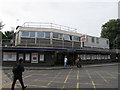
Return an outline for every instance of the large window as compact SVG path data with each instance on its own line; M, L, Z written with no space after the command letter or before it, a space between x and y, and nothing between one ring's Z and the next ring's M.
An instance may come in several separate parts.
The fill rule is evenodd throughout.
M27 36L28 37L29 36L29 32L23 31L22 32L22 36Z
M4 52L3 55L3 61L16 61L16 53L10 52Z
M91 38L92 43L96 42L94 41L94 37L91 37Z
M53 38L59 38L59 34L57 33L53 33Z
M57 33L53 33L53 38L63 39L61 38L63 38L63 34Z
M44 61L44 54L40 54L39 61L42 62Z
M70 36L68 35L64 35L64 40L70 40Z
M44 32L37 32L37 37L41 37L44 38Z
M96 43L99 43L99 38L96 38Z
M45 32L45 38L50 38L50 32Z
M30 32L30 37L35 37L35 32Z
M63 34L59 34L59 39L63 39Z
M80 37L76 36L73 36L73 40L78 41L80 41Z

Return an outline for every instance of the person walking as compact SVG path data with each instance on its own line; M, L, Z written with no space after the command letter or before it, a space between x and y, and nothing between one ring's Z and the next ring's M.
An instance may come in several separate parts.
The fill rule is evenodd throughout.
M14 66L12 70L13 74L13 81L12 85L11 90L14 90L14 87L17 80L19 80L20 83L22 87L22 90L23 90L28 86L24 86L23 80L22 77L22 72L24 72L24 67L22 63L23 61L23 59L19 59L17 64Z
M80 68L82 67L81 59L82 58L78 57L75 62L77 67Z
M67 67L67 62L68 60L66 56L64 58L64 67Z

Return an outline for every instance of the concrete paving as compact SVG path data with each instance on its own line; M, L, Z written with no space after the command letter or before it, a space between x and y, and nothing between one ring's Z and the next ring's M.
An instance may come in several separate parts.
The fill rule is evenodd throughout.
M39 67L39 69L25 69L27 70L23 73L24 83L29 87L27 88L30 88L25 90L29 90L31 88L53 88L66 89L70 88L69 89L73 88L77 89L82 88L93 88L94 90L98 88L118 88L118 73L119 75L118 70L118 64L116 63L112 64L106 64L92 65L88 65L81 67L83 68L72 67L66 68L68 69L61 67L57 67L51 68L46 67L46 70L42 70L43 67ZM11 69L4 69L3 72L2 83L2 87L5 88L10 88L12 83L12 74ZM18 81L16 84L16 88L21 88L20 84ZM54 69L54 68L58 68L59 69Z

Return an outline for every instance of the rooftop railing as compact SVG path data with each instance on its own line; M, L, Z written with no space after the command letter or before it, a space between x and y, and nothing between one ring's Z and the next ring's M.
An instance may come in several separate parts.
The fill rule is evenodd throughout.
M77 32L77 29L65 26L57 24L51 23L47 23L33 22L25 22L23 25L23 27L31 27L44 28L50 28L62 30L72 32Z

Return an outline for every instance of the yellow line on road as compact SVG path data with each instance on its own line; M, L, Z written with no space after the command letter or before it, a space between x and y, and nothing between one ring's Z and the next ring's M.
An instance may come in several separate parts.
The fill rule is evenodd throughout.
M26 86L36 87L47 88L49 86L37 85L32 85L26 84ZM17 84L15 85L19 85L21 84Z
M79 70L78 68L77 75L77 80L79 80Z
M106 73L111 76L111 77L116 78L116 77L109 73L105 71L104 72Z
M9 82L7 83L3 85L2 84L2 88L6 87L13 84L11 83L13 82Z
M76 88L79 88L79 82L77 82Z
M28 75L22 78L24 79L32 76L32 74L30 75Z
M77 71L77 80L79 80L79 68ZM76 87L77 88L79 88L79 82L77 82Z
M59 75L62 73L60 72L47 84L50 85L58 76Z
M68 79L72 69L71 69L68 74L65 80L64 79L64 84L62 88L64 88L65 85Z
M89 72L87 71L89 70L85 70L88 75L88 76L90 79L92 83L93 87L94 89L95 87L95 90L96 90L96 88L94 81L93 81L91 76Z

